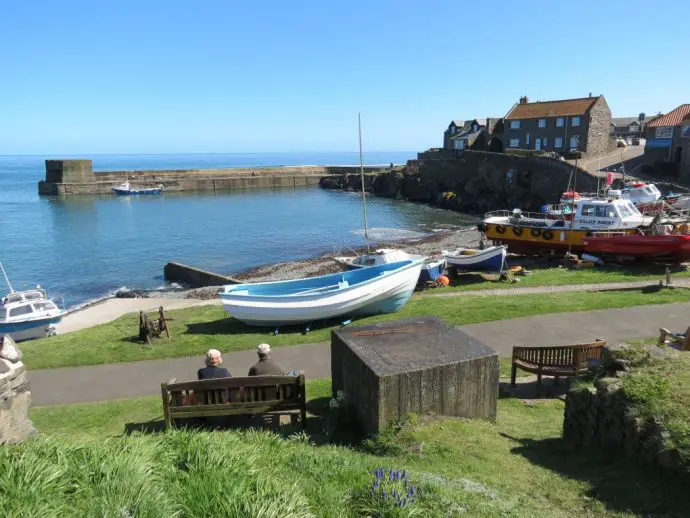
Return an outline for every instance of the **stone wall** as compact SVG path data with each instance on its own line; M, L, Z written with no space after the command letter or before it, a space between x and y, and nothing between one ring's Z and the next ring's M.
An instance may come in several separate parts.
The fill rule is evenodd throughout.
M165 280L173 282L182 282L194 288L212 286L218 286L230 284L237 284L240 282L230 276L227 276L203 270L176 262L169 262L164 268L164 276Z
M91 160L83 160L72 159L68 160L45 160L46 176L46 182L55 183L84 182L92 182L95 180Z
M611 112L603 96L600 96L589 111L589 121L585 154L591 156L596 156L615 151L616 147L615 138L611 136L610 132L611 124Z
M0 444L19 442L38 433L28 417L28 411L31 404L31 395L27 378L23 363L18 359L6 359L7 355L8 343L0 346Z
M445 208L472 213L481 213L491 210L520 208L524 210L538 210L544 203L556 203L568 186L572 171L576 171L576 186L578 190L588 192L596 191L597 179L565 162L548 158L515 156L506 154L475 151L454 152L445 151L437 153L420 153L418 160L409 162L404 172L392 172L376 175L373 179L370 189L376 196L403 198L412 201L431 203ZM320 185L324 188L355 190L361 188L357 178L340 176L321 178Z

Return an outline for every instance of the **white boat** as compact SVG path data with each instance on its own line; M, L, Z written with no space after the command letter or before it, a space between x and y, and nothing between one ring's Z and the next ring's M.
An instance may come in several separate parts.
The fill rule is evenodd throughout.
M295 280L231 285L225 286L220 296L226 311L235 318L250 325L263 326L275 326L308 323L340 317L351 318L396 311L406 304L415 289L423 263L423 259L410 259L403 261L356 269L341 273Z
M161 194L163 187L162 183L156 187L146 188L135 188L127 181L112 189L113 193L117 195L156 195Z
M483 249L459 248L453 251L444 251L444 257L449 268L454 268L458 270L483 271L502 272L505 268L505 261L507 253L507 247L503 245L493 246Z
M19 292L11 292L0 301L0 335L10 335L15 342L31 339L40 338L57 334L59 324L66 311L59 308L54 301L50 300L44 290L38 289Z
M424 263L419 278L419 282L434 281L445 272L446 262L444 258L429 258L419 255L410 254L402 250L394 249L378 249L373 252L366 253L356 257L334 257L335 261L351 269L361 268L413 259L424 259Z

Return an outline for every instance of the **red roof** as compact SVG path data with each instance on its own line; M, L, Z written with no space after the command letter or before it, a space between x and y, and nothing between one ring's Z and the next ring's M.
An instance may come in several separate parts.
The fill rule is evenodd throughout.
M584 115L600 97L588 97L584 98L562 100L517 104L514 107L506 117L506 120L517 119L525 119L542 117L557 116Z
M679 124L690 115L690 104L683 104L672 111L648 123L646 127L660 127L675 126Z

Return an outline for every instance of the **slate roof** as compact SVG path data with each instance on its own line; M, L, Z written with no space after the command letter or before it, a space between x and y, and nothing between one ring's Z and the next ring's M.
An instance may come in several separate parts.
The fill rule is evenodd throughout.
M670 112L655 119L651 122L647 124L647 127L655 127L678 126L690 113L690 104L683 104Z
M639 123L639 117L625 117L621 118L612 118L611 123L617 127L626 127L635 122ZM646 119L641 122L645 123L649 119Z
M521 104L516 104L505 118L507 120L539 118L538 117L582 115L589 111L600 96L582 98L551 101L547 101Z

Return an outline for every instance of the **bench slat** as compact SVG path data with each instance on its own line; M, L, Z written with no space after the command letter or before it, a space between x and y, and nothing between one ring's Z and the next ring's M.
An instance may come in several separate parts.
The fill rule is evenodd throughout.
M273 385L286 385L298 383L298 377L292 376L254 376L250 377L219 378L166 384L167 390L207 390L217 388L238 388L243 387L247 388L252 387L263 387Z

